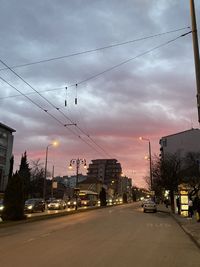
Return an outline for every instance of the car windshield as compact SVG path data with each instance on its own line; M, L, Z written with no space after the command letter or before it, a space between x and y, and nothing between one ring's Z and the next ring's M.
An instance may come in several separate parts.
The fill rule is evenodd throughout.
M147 203L151 203L155 204L155 202L151 200L149 200L144 203L146 204Z
M51 201L51 203L60 203L62 201L60 200L55 200Z
M29 199L25 201L25 204L33 204L38 200L34 199Z

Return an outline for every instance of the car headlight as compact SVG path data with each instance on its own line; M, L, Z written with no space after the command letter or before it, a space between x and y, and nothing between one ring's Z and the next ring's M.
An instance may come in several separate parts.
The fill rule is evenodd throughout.
M31 209L33 208L33 205L30 205L26 208Z
M55 204L56 207L59 207L59 204Z
M48 204L48 208L49 207L52 205Z
M4 208L3 206L0 206L0 207L1 212Z
M74 201L73 204L76 205L76 201Z
M86 205L87 205L87 201L84 201L83 204Z
M68 205L70 205L70 202L67 202Z

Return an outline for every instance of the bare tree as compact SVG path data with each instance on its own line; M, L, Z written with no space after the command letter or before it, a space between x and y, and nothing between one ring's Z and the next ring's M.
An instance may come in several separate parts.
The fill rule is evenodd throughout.
M200 153L192 152L188 152L190 153L187 153L184 159L184 165L182 171L183 182L187 183L191 187L190 196L196 195L200 190Z
M181 181L181 170L182 160L179 153L170 154L168 153L162 158L156 157L154 158L152 166L153 166L152 170L153 182L153 186L154 190L158 190L158 188L162 189L163 188L170 191L171 206L172 210L174 211L174 200L173 202L174 196L174 192L178 191L178 186Z
M43 163L40 162L40 159L38 159L34 161L31 161L31 193L32 197L42 197L43 193L43 189L44 173L45 172L44 170Z

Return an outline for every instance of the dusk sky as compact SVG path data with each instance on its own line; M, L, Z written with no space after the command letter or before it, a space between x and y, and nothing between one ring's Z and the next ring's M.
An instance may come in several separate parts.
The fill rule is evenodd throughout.
M0 38L0 79L0 102L1 122L15 129L13 151L15 158L15 169L18 169L22 153L26 150L29 162L40 158L44 164L46 147L54 140L58 140L60 144L57 148L49 147L48 168L51 172L53 164L55 168L55 175L72 175L75 171L69 171L68 166L71 159L86 158L88 165L92 159L107 158L115 158L121 163L124 174L132 178L135 185L145 186L144 177L149 173L149 162L143 158L148 154L148 142L138 140L140 135L151 140L152 155L159 154L159 141L161 137L193 128L199 128L197 113L196 100L196 87L192 40L191 33L183 37L181 35L191 30L190 11L189 0L61 0L42 0L38 1L24 0L0 0L1 5L0 14L1 33ZM200 28L200 1L196 1L197 28ZM63 126L75 122L77 126ZM93 50L108 46L112 46L105 49ZM74 102L77 97L77 106Z

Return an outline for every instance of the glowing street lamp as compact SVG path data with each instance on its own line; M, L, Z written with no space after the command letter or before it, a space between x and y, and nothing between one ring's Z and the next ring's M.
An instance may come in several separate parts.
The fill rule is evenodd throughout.
M58 142L57 141L53 141L53 142L48 145L47 144L46 150L45 165L44 182L43 180L43 199L45 199L46 193L46 184L47 170L47 165L48 151L49 147L52 146L56 147L58 144Z
M151 149L151 144L150 139L145 138L141 137L139 137L139 140L143 141L147 141L149 146L149 157L145 157L145 159L148 159L150 164L149 166L150 168L150 181L151 191L152 189L152 164Z
M76 187L75 189L76 193L75 197L76 195L76 211L78 208L78 187L77 189L78 183L78 177L80 165L83 164L85 169L87 168L86 159L81 159L77 158L79 159L72 159L70 162L69 169L71 169L74 167L71 165L76 165Z

